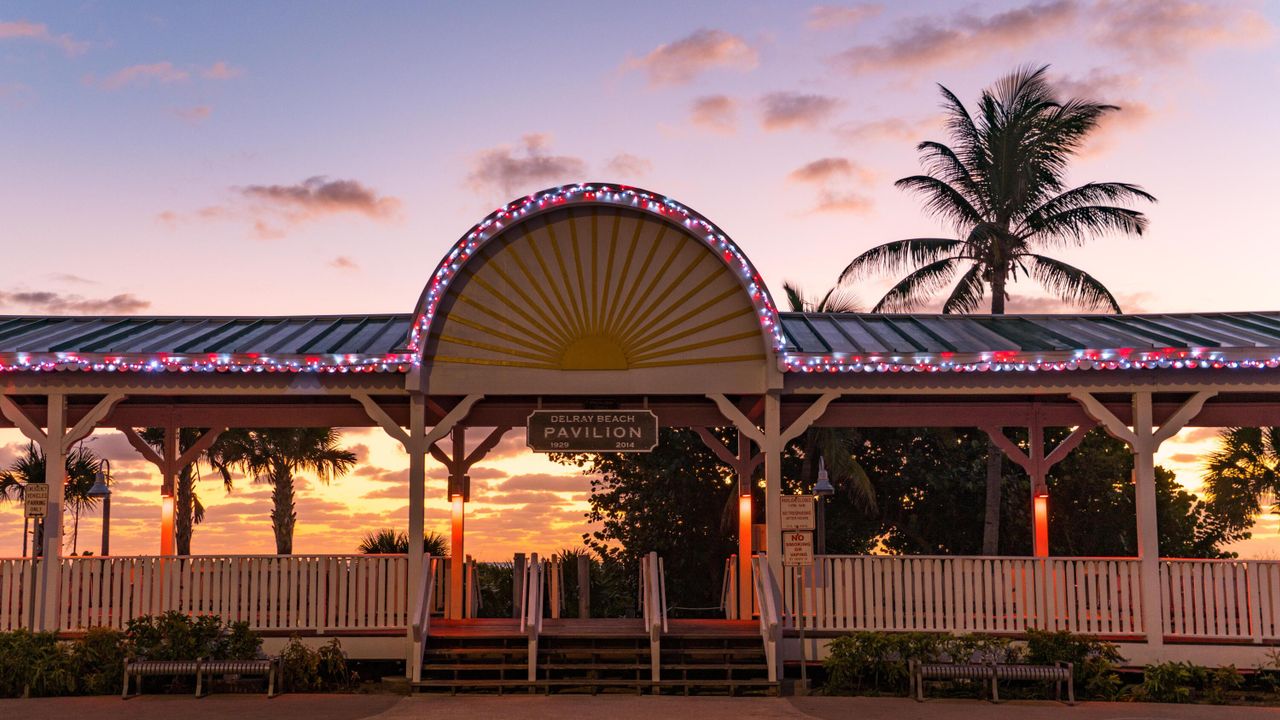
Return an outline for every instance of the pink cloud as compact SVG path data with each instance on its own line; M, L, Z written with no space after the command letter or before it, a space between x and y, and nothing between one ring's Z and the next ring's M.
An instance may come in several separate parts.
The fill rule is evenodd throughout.
M761 99L761 121L765 130L772 131L799 128L811 129L830 116L840 106L840 101L835 98L821 95L790 92L774 92L766 95Z
M707 129L723 133L732 133L736 129L737 101L727 95L710 95L696 98L693 103L691 111L691 118L693 123Z
M613 176L623 180L646 175L652 171L653 165L648 159L627 153L621 153L610 159L605 166L608 172Z
M124 68L106 77L99 83L100 87L109 90L116 90L132 84L147 84L153 82L167 84L186 81L191 77L189 72L175 66L170 61L162 61L156 63L135 65Z
M824 190L819 193L814 210L816 212L864 213L869 211L874 207L874 203L870 198L855 192L845 192L830 190Z
M879 15L883 12L883 6L877 3L859 3L851 5L820 5L810 8L806 26L811 29L818 30L826 30L854 25Z
M514 194L533 191L551 185L579 180L585 171L586 165L579 157L550 154L547 149L552 139L549 135L534 133L523 136L519 148L504 145L482 151L473 158L471 171L468 177L469 185L478 190L498 191L504 197L510 197Z
M123 293L104 298L88 298L74 294L64 294L48 291L17 291L13 292L0 292L0 306L18 306L34 312L54 314L134 314L151 306L150 301L143 300L130 293Z
M944 20L931 16L910 19L900 31L877 43L854 46L833 58L834 64L845 71L856 74L879 70L914 71L972 59L990 54L994 49L1027 47L1042 38L1052 36L1068 28L1078 17L1079 5L1075 0L1049 0L1014 8L988 16L979 16L965 11Z
M688 83L705 71L715 68L729 68L741 70L752 70L758 63L758 55L755 49L741 37L722 30L702 28L674 42L661 45L640 58L628 60L624 65L625 70L641 70L647 74L650 85L656 86Z
M332 268L345 271L354 271L359 269L359 265L351 257L344 255L339 255L329 261L328 265Z
M845 158L831 157L826 157L811 162L791 172L788 176L792 181L810 183L824 183L839 178L854 178L864 182L870 182L874 177L873 173Z
M176 108L172 111L175 116L192 123L199 123L211 116L213 108L207 105L201 105L192 107L180 108Z
M242 196L267 205L279 208L296 217L303 218L342 213L358 213L374 219L384 219L396 215L401 205L399 198L378 195L376 191L355 180L331 180L323 176L315 176L292 185L252 185L236 188Z
M22 20L16 21L0 21L0 40L17 39L26 39L56 46L69 56L80 55L88 49L89 43L77 40L68 34L53 34L45 24Z
M1136 62L1183 61L1191 51L1218 46L1233 47L1260 45L1273 35L1274 27L1258 10L1244 3L1235 2L1227 3L1200 2L1193 0L1099 0L1095 13L1094 39L1101 45L1120 51Z
M923 139L926 134L938 130L942 124L938 117L914 120L898 117L890 117L871 121L851 121L840 124L833 131L839 138L852 142L869 142L885 140L894 140L914 143Z
M218 61L201 71L201 76L207 79L218 80L225 80L234 78L245 74L242 68L235 67L224 61Z

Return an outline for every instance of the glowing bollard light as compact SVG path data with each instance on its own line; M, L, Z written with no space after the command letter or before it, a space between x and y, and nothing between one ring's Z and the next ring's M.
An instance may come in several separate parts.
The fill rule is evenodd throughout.
M463 600L464 596L463 591L465 552L464 546L465 514L465 496L459 493L451 496L451 539L449 568L450 572L449 616L454 619L462 619Z
M1034 553L1036 557L1048 557L1049 553L1048 522L1048 494L1039 494L1034 497L1033 504L1034 526Z

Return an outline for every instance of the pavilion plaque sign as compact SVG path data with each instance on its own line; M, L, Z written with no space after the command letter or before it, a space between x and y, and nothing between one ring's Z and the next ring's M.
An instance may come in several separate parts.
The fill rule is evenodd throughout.
M536 410L529 415L527 421L527 446L536 452L651 452L658 442L658 417L650 410Z
M25 486L24 493L24 500L25 518L30 519L43 519L46 515L49 496L49 488L47 484L41 483L30 483Z
M781 528L785 531L811 531L815 529L815 495L783 495L781 499Z

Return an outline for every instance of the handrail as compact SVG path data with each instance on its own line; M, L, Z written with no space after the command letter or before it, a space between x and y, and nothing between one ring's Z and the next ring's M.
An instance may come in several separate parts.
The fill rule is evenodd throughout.
M659 555L657 558L657 582L660 593L660 600L659 611L660 613L662 632L668 632L668 625L667 621L668 613L668 608L666 592L664 559Z
M724 613L726 619L737 619L736 567L737 555L730 555L726 560L722 580L722 587L720 608Z
M421 581L415 602L412 620L412 655L410 659L412 681L416 682L421 680L423 653L423 645L429 634L430 615L435 587L435 575L432 556L427 552L423 558Z
M538 642L542 627L543 568L537 554L533 553L525 570L525 579L523 593L524 611L521 616L520 629L528 636L528 680L532 682L537 680Z
M779 678L777 658L777 651L780 639L780 619L778 607L779 590L766 558L761 556L754 556L752 560L753 577L759 609L759 618L760 630L766 651L769 679L776 682Z
M641 557L640 570L640 589L645 629L650 638L651 664L651 680L656 683L660 681L661 653L660 646L662 633L667 631L667 617L663 563L655 551Z

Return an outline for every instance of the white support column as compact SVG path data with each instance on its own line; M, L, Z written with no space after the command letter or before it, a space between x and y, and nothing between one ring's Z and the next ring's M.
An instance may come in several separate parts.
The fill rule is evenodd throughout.
M417 593L417 589L423 581L423 574L431 570L423 567L424 553L422 540L425 532L425 466L427 451L425 440L426 397L419 393L415 393L410 396L409 432L402 442L409 456L409 504L407 525L408 529L408 584L410 603ZM408 628L409 648L413 647L412 629Z
M1159 583L1160 558L1155 485L1154 457L1163 441L1173 436L1198 414L1207 400L1217 394L1213 391L1199 391L1179 407L1157 430L1154 422L1151 391L1143 391L1132 394L1132 427L1126 425L1090 394L1085 392L1073 393L1072 397L1082 404L1089 415L1096 420L1112 435L1130 445L1134 458L1135 502L1143 623L1148 645L1158 649L1163 645L1165 611Z
M39 582L42 589L42 601L43 611L39 626L41 631L57 631L58 625L60 586L60 561L63 543L63 508L65 500L66 446L64 439L66 428L66 396L61 394L49 394L45 439L41 446L45 459L45 481L49 488L49 500L44 521L43 556L40 561L40 573Z
M781 451L786 444L781 438L781 401L779 395L771 392L765 395L764 416L764 439L761 450L764 455L765 476L766 544L765 550L773 577L782 579L781 514Z

